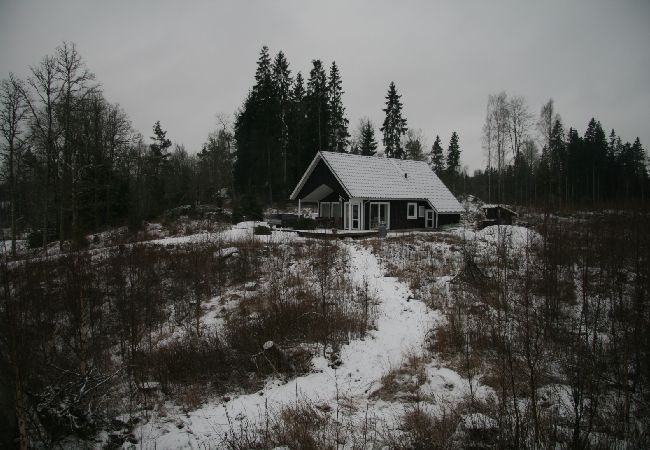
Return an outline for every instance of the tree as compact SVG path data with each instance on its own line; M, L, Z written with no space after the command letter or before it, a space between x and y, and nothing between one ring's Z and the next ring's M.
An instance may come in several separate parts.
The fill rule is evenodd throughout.
M276 87L273 82L272 70L268 47L264 46L260 51L255 76L255 84L246 98L242 107L237 114L235 124L235 136L237 155L235 170L235 186L238 190L237 194L247 194L257 196L265 195L269 202L273 201L274 187L278 187L278 181L282 178L277 176L282 166L282 157L273 157L275 153L280 152L279 143L281 142L282 128L279 111L279 104ZM278 76L285 71L284 63L280 62L277 69Z
M279 146L282 157L282 196L285 197L288 184L288 146L289 142L288 118L291 101L291 83L292 85L291 73L289 69L289 64L283 52L281 50L276 56L272 68L272 81L274 86L275 96L278 103L279 115L278 119L280 128L279 133Z
M349 122L345 115L345 109L342 102L342 95L344 92L342 89L342 83L338 67L333 60L330 70L327 89L328 93L329 123L328 129L329 135L328 146L329 150L336 152L345 152L348 145L348 139L350 135L348 131L348 126Z
M0 130L5 144L4 148L0 147L3 151L4 161L7 167L11 207L10 211L11 231L11 256L16 257L16 213L18 164L20 161L25 142L23 135L24 131L23 123L27 113L27 107L23 93L24 89L23 82L10 73L9 79L3 80L0 85Z
M405 158L411 160L415 160L419 161L424 160L423 143L424 138L421 129L413 130L415 129L409 129L406 134L406 142L404 146L405 152Z
M543 105L541 109L537 124L538 134L542 149L545 147L550 147L551 136L554 123L559 119L561 120L560 116L555 112L553 99L549 99L548 102Z
M445 163L443 149L441 146L441 142L440 137L436 134L436 138L432 146L430 154L430 164L437 176L441 176L445 169Z
M503 173L506 166L506 148L510 133L510 123L507 96L505 92L494 95L489 95L487 109L486 122L484 126L484 144L487 151L488 166L488 201L491 201L492 188L491 183L492 163L496 161L497 175L497 200L502 202L504 193L503 177Z
M509 111L508 116L510 123L509 127L511 146L515 160L520 157L522 144L528 136L530 126L533 116L529 111L525 99L521 96L514 96L509 99L507 106Z
M448 174L453 177L458 173L460 166L460 154L459 139L457 133L454 131L451 136L449 145L447 153L447 165L446 169Z
M198 184L198 200L202 202L214 202L218 203L222 200L221 193L223 189L231 189L232 185L232 155L231 150L233 134L228 123L224 120L220 120L220 125L218 129L209 133L207 140L204 144L202 150L197 155L199 164L197 169L198 175L197 186Z
M291 156L289 160L290 181L290 185L295 185L310 162L314 149L309 149L303 144L306 142L305 117L306 112L305 99L306 93L302 74L298 71L293 84L291 94L291 103L289 125L289 152Z
M59 156L57 145L57 124L55 112L58 105L61 94L60 84L57 75L56 60L51 56L45 56L38 65L30 68L31 74L27 81L30 92L25 91L24 96L30 112L34 131L30 140L34 146L34 159L38 161L39 188L37 192L41 217L42 248L46 251L51 235L50 227L53 220L51 213L52 204L57 201L56 193L59 188L58 176Z
M147 156L147 165L145 166L146 192L146 202L145 215L148 216L160 214L165 207L164 198L161 198L161 194L165 192L166 172L167 165L170 154L168 151L172 144L170 140L166 137L167 132L162 129L160 121L156 121L153 127L153 135L149 138L153 141L149 146L149 152Z
M65 42L56 49L57 74L61 81L62 98L57 112L60 117L59 122L61 129L60 134L63 138L60 142L62 160L60 178L61 185L59 207L59 239L61 246L67 234L68 210L71 214L70 225L72 235L76 238L80 238L79 212L81 172L88 169L87 165L81 164L85 157L81 153L87 147L79 142L76 138L75 133L80 122L73 117L79 109L80 103L84 103L86 99L95 94L97 86L88 84L94 82L95 76L87 68L75 45Z
M307 88L305 98L307 119L306 120L306 127L308 135L306 144L312 149L319 151L328 151L329 121L329 110L327 80L327 76L320 60L313 60L309 78L307 84Z
M402 117L402 104L400 101L401 95L398 94L394 82L391 81L386 98L386 107L382 110L387 114L380 130L383 132L383 142L385 149L385 153L387 157L403 159L405 155L404 151L401 145L401 139L407 131L407 120Z
M363 118L360 120L358 136L359 134L358 142L359 154L366 156L373 156L376 154L377 144L375 137L374 127L371 121L367 118Z

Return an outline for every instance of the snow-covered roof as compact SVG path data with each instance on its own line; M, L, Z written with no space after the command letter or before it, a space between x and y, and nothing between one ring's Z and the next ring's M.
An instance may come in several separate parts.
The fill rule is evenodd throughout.
M480 207L483 209L489 209L500 208L509 212L515 215L517 215L516 211L515 211L511 208L505 205L499 204L485 204Z
M350 197L374 199L400 199L427 200L438 213L462 213L464 209L454 196L431 169L425 161L403 160L399 159L357 155L346 153L324 152L318 152L314 159L291 195L294 201L320 159L324 161Z

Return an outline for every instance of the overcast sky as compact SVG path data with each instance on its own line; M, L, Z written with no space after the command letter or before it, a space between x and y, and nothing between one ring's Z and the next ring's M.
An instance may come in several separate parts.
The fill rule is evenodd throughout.
M312 59L321 58L327 66L335 59L341 70L347 114L353 129L361 116L369 116L378 129L383 119L384 98L390 81L396 81L409 127L423 129L429 148L438 133L447 147L452 130L459 132L463 163L475 170L485 163L480 139L488 94L501 91L524 96L536 116L543 102L552 97L566 125L575 127L582 133L592 115L630 142L638 135L646 148L650 147L650 1L448 1L211 1L60 1L0 0L0 77L6 77L10 71L25 77L29 69L64 40L76 43L77 48L102 85L107 99L122 105L139 131L150 137L153 123L159 119L171 138L193 152L199 149L216 122L216 113L234 114L251 86L260 47L268 45L273 55L283 49L294 73L301 70L307 76Z

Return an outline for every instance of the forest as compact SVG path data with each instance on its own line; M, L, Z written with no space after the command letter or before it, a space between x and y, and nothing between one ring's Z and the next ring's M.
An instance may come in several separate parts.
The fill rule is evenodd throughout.
M72 43L64 42L31 68L25 80L11 74L0 84L1 169L0 222L4 235L0 271L0 416L9 425L0 443L22 448L136 448L386 448L409 449L440 448L643 448L650 445L648 413L650 402L650 307L649 175L647 154L639 138L623 137L588 116L584 131L564 122L552 98L535 113L522 95L489 94L482 131L485 167L470 174L463 161L462 129L427 145L425 133L408 121L396 83L386 79L385 119L379 128L365 116L351 127L344 104L343 67L314 58L309 74L293 73L286 55L261 48L252 86L232 116L219 113L201 148L187 149L166 132L165 125L152 116L150 137L133 128L127 112L104 96L101 85ZM460 224L428 233L394 234L385 239L349 240L306 239L265 226L264 211L293 208L286 199L317 150L426 161L467 208ZM479 228L482 204L503 203L518 209L520 225Z
M235 216L261 217L262 206L282 205L317 151L336 151L375 155L378 151L386 157L426 160L455 194L474 194L488 201L550 208L620 206L647 202L648 180L647 155L638 137L631 144L592 118L583 134L565 124L550 99L535 117L522 96L510 96L503 92L489 96L483 132L486 167L469 175L461 162L461 136L454 131L445 150L438 135L430 149L426 149L422 129L409 128L395 83L390 82L386 96L385 119L381 127L383 150L379 150L373 122L363 117L352 132L345 112L341 70L333 60L328 74L322 61L314 60L306 82L300 72L292 76L289 63L282 50L272 59L267 46L261 49L254 78L255 82L233 119L221 113L201 149L186 149L182 143L173 143L160 122L152 118L152 132L149 139L132 127L127 112L103 97L101 86L73 44L65 42L29 70L31 75L24 81L11 74L2 81L0 121L2 128L2 226L11 229L9 238L14 242L18 234L29 233L30 246L46 248L51 241L82 243L84 234L127 223L133 229L175 207L208 203L221 205L226 197L232 200Z

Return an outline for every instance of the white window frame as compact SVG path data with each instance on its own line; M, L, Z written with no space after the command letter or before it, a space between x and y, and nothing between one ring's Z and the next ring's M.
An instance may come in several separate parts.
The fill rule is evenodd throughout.
M420 218L424 218L425 216L425 207L423 206L419 206L418 211L418 217Z
M407 205L407 219L417 219L418 211L417 202L408 202ZM412 206L413 208L413 214L410 213L410 210Z

